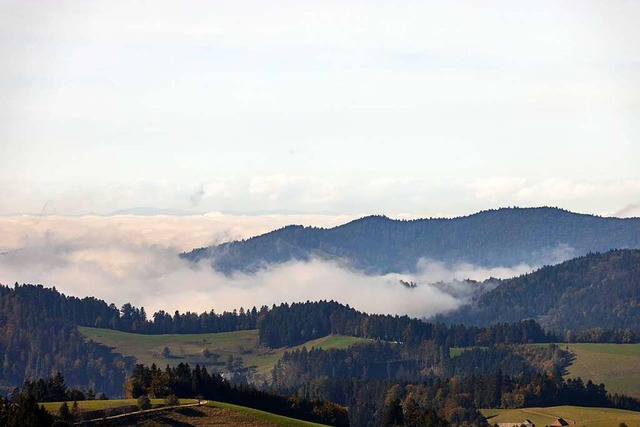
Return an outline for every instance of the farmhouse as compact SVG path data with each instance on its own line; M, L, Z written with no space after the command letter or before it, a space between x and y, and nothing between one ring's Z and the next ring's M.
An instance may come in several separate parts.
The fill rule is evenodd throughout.
M552 424L551 423L549 427L558 427L569 426L569 423L565 420L562 418L557 418Z
M535 425L531 420L527 419L526 420L522 422L510 423L497 423L498 427L535 427Z

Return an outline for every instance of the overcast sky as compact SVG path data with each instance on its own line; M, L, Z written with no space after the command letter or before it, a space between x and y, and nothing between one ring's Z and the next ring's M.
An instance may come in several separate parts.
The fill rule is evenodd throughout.
M100 213L137 206L152 206L197 211L263 212L400 213L455 216L497 206L556 205L577 211L626 216L640 213L640 1L443 2L311 1L169 1L129 2L84 0L48 2L0 1L0 213L18 212L71 214Z

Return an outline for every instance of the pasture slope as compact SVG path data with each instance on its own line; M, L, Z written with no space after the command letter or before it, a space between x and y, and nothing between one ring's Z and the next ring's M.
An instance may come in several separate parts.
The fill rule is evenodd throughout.
M321 427L321 424L295 419L255 409L227 403L211 401L205 405L171 409L160 412L151 412L134 415L121 419L109 420L114 425L135 425L151 427L162 426L206 427L211 426L227 426L270 427L274 426L295 427ZM132 411L137 411L137 399L119 399L117 400L102 400L78 402L79 410L83 413L113 410L119 408L128 408ZM49 412L56 413L63 402L49 402L43 404ZM163 399L152 399L153 407L163 406ZM180 405L196 403L195 399L180 399Z
M611 393L625 394L640 399L640 344L582 344L557 344L563 348L567 347L576 357L567 370L565 378L582 378L585 382L590 378L595 384L604 383L607 389Z
M106 329L78 327L82 334L88 339L113 348L113 352L135 357L137 362L149 366L153 363L162 368L168 365L176 365L181 362L206 366L208 370L224 370L228 356L243 357L244 367L255 366L259 374L268 376L274 365L286 350L291 350L305 346L309 349L313 347L327 349L331 348L344 349L356 343L370 341L363 338L333 335L306 342L298 347L271 349L260 345L257 330L249 330L219 333L191 334L146 335L129 333ZM170 357L163 357L162 352L165 346L171 350Z
M528 418L537 426L546 426L552 423L556 419L561 417L568 421L571 425L589 427L618 427L620 423L624 422L630 427L640 426L640 412L606 408L597 408L570 406L559 406L555 407L511 409L482 409L481 412L487 419L490 425L498 423L521 422Z
M94 411L101 411L129 406L137 406L137 399L111 399L107 400L96 400L78 401L78 407L81 412ZM41 404L49 413L56 413L59 409L62 403L63 402L46 402ZM151 399L152 407L164 406L164 399ZM181 405L196 403L197 399L179 399ZM69 407L71 407L72 402L68 402Z

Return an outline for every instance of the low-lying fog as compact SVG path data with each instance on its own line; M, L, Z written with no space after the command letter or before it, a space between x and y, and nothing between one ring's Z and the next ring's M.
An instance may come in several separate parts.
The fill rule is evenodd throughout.
M172 313L176 310L203 312L213 308L218 312L239 308L309 300L332 299L371 313L408 314L412 316L429 316L455 308L467 300L472 291L469 284L454 282L447 286L429 284L466 279L483 280L490 277L506 278L532 271L532 266L524 265L487 269L467 264L456 265L452 268L436 262L421 260L414 275L396 274L368 276L327 261L291 262L270 267L255 274L239 273L229 277L215 271L205 262L195 265L179 258L177 253L225 241L250 237L290 224L299 224L329 227L341 224L356 217L345 215L283 215L241 216L213 213L199 216L92 216L74 217L52 216L22 216L0 217L0 284L11 285L16 282L53 286L68 295L97 297L120 306L125 302L144 307L149 314L161 309ZM400 280L417 282L420 286L410 289L400 284Z

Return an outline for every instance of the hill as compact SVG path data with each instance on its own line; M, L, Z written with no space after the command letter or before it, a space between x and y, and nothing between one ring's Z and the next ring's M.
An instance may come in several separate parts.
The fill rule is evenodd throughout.
M321 426L321 424L291 418L239 405L214 401L210 401L205 405L183 407L130 415L112 419L108 419L110 425L124 425L161 426L167 425L172 426L235 426L239 425L248 426L286 426L290 427ZM120 399L116 400L106 400L84 401L78 402L78 406L82 419L86 420L112 416L138 411L137 399ZM53 414L57 414L62 402L48 402L43 404L46 410ZM164 399L150 399L154 408L161 408L164 404ZM179 404L193 404L198 401L194 399L181 399Z
M112 348L114 352L128 357L133 356L137 362L150 366L154 362L157 366L176 365L181 362L194 366L198 364L212 371L225 371L229 357L242 357L244 367L255 366L257 375L268 375L286 348L272 349L260 345L257 330L201 334L176 334L148 335L129 333L106 329L79 327L80 332L88 339L105 346ZM307 348L344 349L355 343L371 341L363 338L334 335L324 337L306 342L300 346L287 348L289 350L306 346ZM170 357L164 357L161 352L165 346L171 350Z
M566 378L590 378L596 383L604 383L609 392L628 395L640 399L640 344L609 344L575 343L573 344L560 344L562 348L568 348L570 352L574 354L575 358L567 370Z
M621 342L631 342L632 334L640 329L640 250L615 250L604 253L591 254L570 260L558 265L545 267L526 275L504 281L496 288L480 296L473 305L463 307L452 313L438 317L439 320L480 325L501 322L512 322L529 318L537 319L545 328L565 332L569 341L573 341L571 332L592 328L591 334L604 334L603 328L616 328L624 330ZM603 337L593 336L591 342L608 342Z
M543 426L551 424L557 418L562 417L573 425L577 425L587 427L617 427L623 422L630 426L634 426L640 424L640 412L609 408L600 408L573 406L557 406L553 407L510 409L482 409L481 411L491 425L496 423L519 422L529 419L534 422L536 426Z
M288 427L319 427L324 424L315 423L291 418L243 406L219 402L211 402L209 405L192 408L179 409L168 413L146 416L135 419L136 425L147 426L192 426L196 427L215 426L224 426L273 427L277 426Z
M425 258L450 264L469 263L486 267L511 266L520 264L541 265L557 262L594 251L605 251L616 248L640 248L640 218L622 219L579 214L555 208L506 208L480 212L470 216L448 219L393 220L383 216L369 216L329 229L293 225L253 238L194 250L180 256L191 261L207 260L218 270L227 273L235 271L255 271L269 264L286 262L292 260L307 260L313 257L341 260L362 271L373 274L414 271L420 259Z

